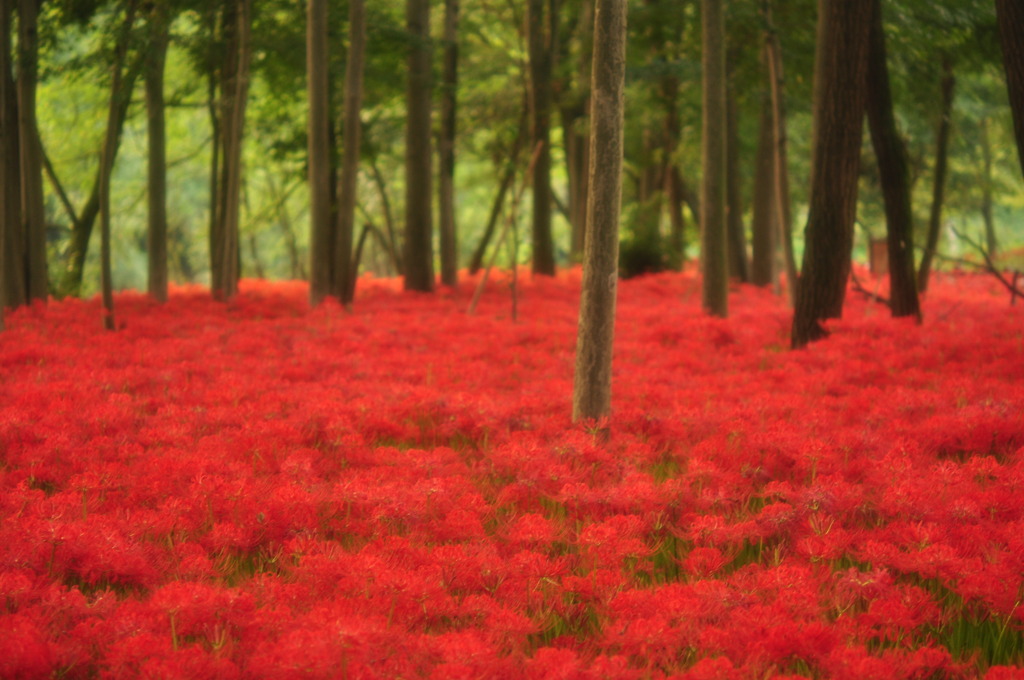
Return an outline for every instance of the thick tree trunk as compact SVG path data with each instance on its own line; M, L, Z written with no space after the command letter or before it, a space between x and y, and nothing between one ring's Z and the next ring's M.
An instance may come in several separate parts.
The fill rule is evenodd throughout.
M761 11L766 27L765 37L774 131L774 181L777 237L782 243L786 275L790 301L795 303L799 279L793 247L791 205L790 198L788 160L788 143L785 106L783 93L784 77L781 49L776 29L773 22L771 0L762 0Z
M366 31L365 0L349 0L349 21L350 43L346 68L343 133L344 148L338 191L338 225L335 256L339 274L336 283L336 293L343 304L350 304L353 300L358 267L354 261L352 252L355 227L355 216L361 135L361 118Z
M944 202L948 163L948 150L951 128L955 83L952 60L946 55L943 59L943 75L940 86L941 92L940 115L936 137L936 149L932 199L926 243L918 273L918 289L922 292L927 290L932 262L937 248L941 230L942 213Z
M841 0L819 0L819 42L815 67L814 130L808 222L805 231L805 247L801 279L797 292L792 332L792 347L797 348L826 335L821 320L841 317L850 268L858 183L860 152L865 107L867 64L871 10L870 3Z
M1024 4L1018 0L996 0L996 8L1010 107L1012 112L1019 160L1024 171L1024 45L1021 40L1024 35Z
M168 290L167 209L166 205L167 183L165 106L164 95L164 76L169 37L169 19L163 4L157 4L149 17L153 25L145 75L145 87L147 118L148 156L147 180L148 190L148 292L155 299L163 303L167 300Z
M442 285L453 286L457 285L458 253L454 187L458 58L458 36L459 0L445 0L444 31L444 49L441 100L439 150L439 238Z
M554 249L551 224L552 216L550 135L551 84L554 35L551 29L557 19L553 0L545 13L546 0L529 0L527 7L530 80L530 105L532 146L543 145L533 173L532 238L533 258L532 270L536 274L555 275Z
M25 279L23 240L21 236L20 159L18 133L18 115L17 92L13 76L13 46L11 41L12 21L16 0L1 0L0 5L0 152L2 156L0 160L0 199L4 203L0 212L0 235L2 255L0 268L0 307L12 307L26 304L28 300Z
M913 221L907 153L896 126L888 70L880 0L871 0L874 15L871 24L867 79L867 95L866 104L872 142L878 162L886 212L891 311L894 317L914 316L920 319L921 315L914 273L913 232Z
M734 89L727 74L726 97L726 191L729 271L730 275L742 282L748 282L750 278L743 215L740 164L740 149L738 111Z
M111 242L110 223L111 219L110 186L118 143L115 137L117 117L119 113L119 100L131 99L131 91L125 88L123 69L135 16L136 4L134 0L129 0L125 16L115 50L114 62L111 67L112 79L110 100L108 110L107 133L104 141L99 170L99 203L101 238L101 287L104 313L103 322L106 330L115 330L111 258Z
M753 251L751 281L756 286L768 286L776 281L775 261L776 257L775 239L776 227L775 195L773 191L774 182L773 129L769 93L765 91L760 116L760 122L753 191L752 246Z
M21 195L21 214L23 241L25 245L25 267L26 291L29 300L46 300L49 296L47 267L45 213L43 199L41 146L39 138L36 114L37 67L38 51L37 23L39 0L19 0L18 42L18 104Z
M405 269L404 288L408 290L428 292L434 289L432 231L431 84L430 0L406 0L408 34L411 40L408 56L407 118L406 143L406 234L404 263Z
M328 0L307 0L307 19L308 135L308 178L310 189L310 304L316 306L331 292L338 274L335 257L335 231L332 216L330 177L328 61Z
M702 306L707 313L720 317L728 316L728 260L726 203L727 199L726 136L726 85L724 39L724 16L722 0L702 0L703 131L702 136L702 156L703 176L701 210L701 235L702 239L701 260L703 277L702 292Z
M611 394L611 372L617 283L618 233L621 199L621 172L623 153L623 122L627 0L596 0L595 16L591 119L590 184L588 206L588 233L585 244L581 301L576 356L572 416L574 421L604 418L610 414Z

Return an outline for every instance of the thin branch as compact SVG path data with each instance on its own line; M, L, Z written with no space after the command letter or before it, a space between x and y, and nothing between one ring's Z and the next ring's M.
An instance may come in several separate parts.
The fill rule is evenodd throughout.
M985 265L975 265L989 273L999 280L1002 285L1011 293L1011 304L1013 304L1017 296L1024 298L1024 290L1021 290L1016 284L1018 277L1016 272L1012 282L1007 279L992 260L990 254L986 248L960 232L954 228L950 228L959 239L965 242L983 256Z
M855 272L851 270L851 277L854 291L863 295L871 301L885 305L891 309L892 305L891 301L887 298L865 288L861 283Z

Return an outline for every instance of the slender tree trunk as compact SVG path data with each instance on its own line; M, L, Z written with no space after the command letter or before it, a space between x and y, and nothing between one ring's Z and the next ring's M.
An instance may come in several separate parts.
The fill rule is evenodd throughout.
M799 274L797 270L793 246L791 209L788 162L788 143L785 106L783 93L784 85L784 76L781 49L776 29L773 21L772 0L763 0L761 10L766 26L765 37L774 131L774 174L775 204L777 213L776 224L778 231L778 240L782 242L787 282L791 302L795 304L797 290L799 282Z
M431 97L432 91L431 75L430 12L430 0L406 0L408 33L411 41L408 57L407 120L406 141L406 210L405 273L404 286L406 290L429 292L434 288L432 229Z
M441 124L439 144L439 225L441 272L441 283L452 287L457 284L458 254L454 188L458 59L458 36L459 0L445 0L444 31L444 46L441 103Z
M947 55L943 59L943 76L941 82L941 93L940 116L936 137L936 151L932 199L926 243L918 273L918 289L922 292L927 291L932 261L937 249L941 228L942 212L944 201L948 162L948 148L951 129L952 113L955 85L955 79L952 60Z
M339 273L335 256L334 240L336 236L332 216L330 177L328 66L328 0L307 0L307 18L308 134L308 168L310 191L311 234L310 239L310 304L316 306L331 292Z
M1004 63L1009 100L1014 122L1014 127L1019 160L1024 171L1024 45L1021 38L1024 34L1024 4L1017 0L996 0L996 10Z
M808 221L805 231L805 246L801 282L798 286L792 332L792 347L797 348L826 335L822 320L841 316L850 267L858 185L860 150L865 109L867 64L871 10L870 3L841 0L819 0L819 40L815 69L813 152Z
M148 292L157 301L166 302L168 294L167 195L166 132L164 90L164 76L169 37L169 19L164 5L157 4L149 17L153 25L145 73L145 87L147 118L148 156L147 180L148 190Z
M675 75L667 75L661 79L661 90L665 108L664 115L664 145L663 184L670 224L669 245L670 249L669 260L672 267L676 269L680 268L685 259L686 244L685 235L685 224L682 208L684 201L681 178L676 157L676 150L680 142L681 134L681 126L678 109L679 81Z
M774 181L773 128L769 93L766 89L762 100L753 192L752 241L753 257L752 261L751 282L758 286L768 286L776 281L775 261L776 227L775 195L773 191Z
M874 7L870 33L866 107L873 145L878 162L886 212L891 311L894 317L914 316L920 319L921 315L914 273L913 232L913 221L907 153L896 126L888 70L880 0L870 0Z
M531 129L533 145L543 144L533 175L533 202L532 223L533 269L534 274L555 275L554 249L551 225L552 211L550 137L550 123L553 32L549 29L556 19L551 15L552 7L548 7L548 12L545 16L545 0L529 0L527 7L528 27L528 44L530 75L530 97Z
M750 278L743 216L742 193L740 169L740 149L738 111L734 89L731 80L731 76L727 73L726 98L726 191L729 270L730 275L742 282L748 282Z
M20 158L18 138L18 115L17 92L13 77L12 15L16 4L16 0L1 0L0 5L0 152L2 156L0 160L0 199L4 203L0 212L0 253L0 308L23 305L28 301L24 273L23 243L21 237Z
M611 414L611 374L617 283L618 232L621 203L621 171L623 154L624 88L627 0L597 0L595 10L591 121L590 185L586 238L573 396L573 421L604 418Z
M350 43L346 69L343 133L344 145L338 197L338 228L335 257L339 268L338 284L344 283L344 288L338 288L339 299L346 305L353 301L355 282L359 270L352 254L361 138L361 118L366 28L364 0L349 0L349 21Z
M21 160L20 176L21 182L21 213L23 238L26 248L26 289L29 300L46 300L49 296L47 266L45 213L43 199L41 147L36 116L36 96L38 73L37 63L38 55L37 23L39 0L19 0L18 45L18 77L19 145Z
M726 211L727 188L726 149L726 97L724 35L724 13L722 0L702 0L702 35L703 107L702 156L703 176L701 211L702 254L701 259L703 277L702 292L702 306L708 314L725 318L728 314L728 259Z
M998 256L998 243L993 212L993 155L989 130L989 119L985 117L980 120L982 153L983 154L981 211L985 229L985 235L986 247L990 257L995 260Z
M516 168L514 162L510 162L503 176L493 203L484 232L472 256L468 270L470 274L476 274L482 266L487 247L493 237L504 202L506 195L511 187L515 176ZM519 157L517 152L513 158Z
M129 0L125 16L115 50L114 60L111 69L112 76L111 95L108 110L107 133L104 141L99 170L99 201L101 240L101 287L104 312L103 320L106 331L115 329L111 260L111 243L110 222L111 218L110 193L110 185L118 144L115 138L116 120L119 113L119 100L131 99L131 91L125 88L123 69L135 16L136 4L135 0Z

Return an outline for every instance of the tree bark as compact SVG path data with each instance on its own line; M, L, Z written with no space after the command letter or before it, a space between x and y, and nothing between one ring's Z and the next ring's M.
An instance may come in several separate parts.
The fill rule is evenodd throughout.
M742 193L740 167L740 149L738 111L735 94L730 75L727 72L726 97L726 191L729 270L731 276L742 282L748 282L750 278L743 215Z
M350 46L346 65L343 134L344 149L338 191L338 223L335 258L338 266L339 275L336 282L337 295L344 305L349 305L353 301L358 265L354 260L352 251L355 228L355 215L361 136L361 119L366 33L365 0L349 0L349 19Z
M554 249L551 225L552 211L551 182L550 127L552 62L554 33L551 29L557 19L555 0L529 0L527 7L530 90L531 135L534 149L540 143L542 147L533 175L532 236L533 258L532 273L553 276L555 272ZM550 4L545 13L545 4Z
M681 134L681 126L678 109L679 79L674 75L665 75L661 81L662 97L665 105L664 118L664 148L663 183L670 223L669 248L669 263L675 269L680 269L685 259L686 246L685 225L682 208L684 201L682 182L676 158L676 150L680 142Z
M827 335L821 320L841 317L847 281L850 271L859 171L860 149L865 109L867 62L871 13L870 3L841 0L819 0L819 42L815 67L814 130L808 222L805 231L805 247L801 279L797 292L792 332L792 344L795 349Z
M1023 171L1024 169L1024 45L1021 40L1024 35L1024 5L1018 0L996 0L996 11L1010 106L1012 112L1018 156Z
M998 241L995 228L995 223L993 211L993 153L989 131L989 120L986 116L980 120L981 142L983 158L981 197L981 211L985 229L985 238L986 246L989 256L993 259L998 258Z
M918 273L918 289L922 292L927 290L932 262L937 248L941 230L942 211L944 202L948 163L948 150L951 128L955 83L955 79L952 61L947 54L943 59L943 75L940 86L941 92L940 115L936 137L936 151L932 199L926 243Z
M13 77L12 17L16 4L16 0L3 0L0 4L0 146L0 174L0 199L4 203L0 212L0 235L2 254L0 261L0 308L19 306L28 302L24 272L23 241L21 236L20 159L18 132L18 110L16 86Z
M591 119L590 186L586 237L573 395L573 421L607 418L611 409L611 374L617 282L618 232L621 203L621 171L623 154L624 90L627 0L597 0L595 10Z
M310 187L310 304L316 306L331 292L338 274L334 243L336 235L332 218L330 175L328 67L328 0L307 0L307 38L308 152L308 179Z
M890 277L890 305L893 317L914 316L920 320L921 314L914 273L913 234L913 221L907 153L896 126L888 70L880 0L871 0L873 16L870 27L870 41L868 63L866 108L873 145L878 164L886 213L888 257Z
M406 235L404 264L405 268L404 289L429 292L434 288L432 232L431 94L430 0L406 0L407 23L410 42L408 57L407 115L406 144Z
M38 46L37 23L40 0L19 0L18 45L18 105L21 194L21 214L23 241L25 245L25 270L26 292L29 300L46 300L49 296L47 266L45 213L43 199L41 147L36 116L36 96L38 73Z
M147 115L148 161L147 173L148 195L148 292L155 299L163 303L167 300L168 288L167 201L166 126L165 120L164 77L169 37L169 18L165 5L157 3L149 16L152 26L145 75L145 90Z
M726 211L727 190L726 147L726 98L723 0L702 0L702 47L703 93L702 159L703 173L701 212L701 227L702 247L701 258L703 278L702 291L702 306L708 314L725 318L728 314L728 259Z
M458 36L459 0L445 0L443 71L442 77L439 149L439 238L442 285L453 286L457 285L458 253L454 187L458 65Z
M773 127L769 93L766 89L762 99L753 192L752 241L753 256L752 261L751 282L758 286L768 286L776 281L775 261L776 257L776 220L774 184Z

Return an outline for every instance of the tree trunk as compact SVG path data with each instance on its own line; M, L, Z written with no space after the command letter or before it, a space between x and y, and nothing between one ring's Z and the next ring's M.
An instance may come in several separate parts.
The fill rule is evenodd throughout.
M681 126L678 109L679 81L675 75L667 75L661 79L662 97L665 105L664 118L664 145L663 184L670 224L669 249L669 263L675 269L680 269L685 259L686 246L685 225L682 208L684 201L681 178L676 157L676 150L680 142L681 134Z
M942 212L944 201L948 162L948 150L951 127L955 82L952 62L948 55L943 58L943 74L941 85L940 117L936 137L936 151L932 199L926 243L918 273L918 289L922 292L927 291L932 261L937 249L941 228Z
M743 215L740 163L740 149L738 111L734 89L729 75L727 73L726 96L726 189L729 271L730 275L742 282L748 282L750 278Z
M18 137L18 115L17 92L13 77L12 15L16 4L15 0L3 0L0 4L0 146L0 174L0 199L4 203L0 212L0 234L2 257L0 264L0 308L19 306L27 303L22 239L21 235L20 160Z
M101 239L101 287L104 313L103 322L106 330L114 330L115 326L111 262L110 203L110 185L118 143L115 138L116 120L119 113L119 100L130 100L132 91L125 88L123 69L135 16L136 0L130 0L116 45L114 59L111 69L112 76L111 95L108 110L107 132L104 141L99 170L99 204Z
M989 130L989 120L986 116L980 120L982 155L983 153L981 211L985 229L985 237L986 247L989 255L994 261L998 256L998 243L993 212L993 154Z
M761 12L766 26L765 35L774 132L774 180L777 238L782 243L788 289L791 303L795 303L799 279L793 247L791 206L790 197L788 161L788 144L785 106L783 94L784 78L781 49L776 29L773 22L771 0L762 0Z
M222 166L220 170L221 181L217 193L219 211L216 229L216 241L211 253L211 287L214 297L221 300L230 300L237 294L240 262L239 237L243 133L248 91L251 31L251 0L235 0L224 14L224 25L228 51L222 72L220 117Z
M442 78L439 149L439 225L441 272L441 283L452 287L457 284L458 255L454 187L458 61L458 36L459 0L445 0L443 73Z
M406 235L404 265L405 269L404 286L406 290L429 292L434 289L433 255L432 239L431 86L430 0L407 0L406 5L409 38L407 106L406 155Z
M336 284L337 295L344 305L353 302L355 281L359 271L352 255L361 136L361 118L366 28L364 0L349 0L349 19L350 46L346 65L343 134L344 149L338 191L338 224L335 256L339 274Z
M573 395L573 421L604 418L610 415L611 393L611 372L617 283L618 233L621 202L621 171L623 155L624 88L627 0L597 0L595 10L591 121L590 184L581 299Z
M1024 171L1024 46L1020 37L1024 34L1024 5L1018 0L996 0L996 11L1010 106L1012 112L1019 160Z
M907 153L896 126L888 70L880 0L871 0L873 17L871 23L867 78L867 93L866 104L872 142L877 157L886 213L891 310L894 317L914 316L920 319L921 315L914 273L913 232L913 221Z
M865 109L867 62L871 13L871 4L841 0L819 0L819 42L815 64L814 129L808 223L805 230L805 247L801 279L797 292L792 332L792 347L797 348L826 335L821 320L841 317L847 281L850 270L858 183L860 150Z
M727 174L726 163L726 98L723 0L702 0L702 47L703 93L702 160L703 176L701 210L701 227L702 247L701 258L703 278L702 291L702 306L708 314L725 318L728 314L728 259L726 211Z
M328 63L328 0L307 0L307 18L308 136L308 179L310 187L310 304L316 306L331 292L338 275L334 240L336 236L332 216L330 178Z
M532 235L533 257L532 269L534 273L553 276L555 272L554 249L551 225L552 213L550 135L550 123L553 32L550 28L558 18L550 6L545 17L545 0L529 0L527 7L528 27L528 45L530 76L530 105L532 146L543 145L533 175Z
M766 89L762 99L753 192L752 241L753 256L752 261L751 282L758 286L768 286L776 281L775 261L776 257L776 220L774 184L773 127L769 93Z
M38 47L37 24L39 0L19 0L18 42L18 104L21 195L21 216L23 240L25 247L25 261L26 291L29 300L46 300L49 294L47 268L45 213L43 199L41 148L36 117L36 96L38 73Z
M145 73L145 89L147 117L148 157L148 292L155 299L163 303L167 300L168 288L167 208L166 204L167 186L165 107L164 94L164 76L169 37L169 19L164 4L157 4L149 16L153 25Z
M470 274L476 274L483 265L483 259L488 245L493 237L504 202L506 195L511 187L514 179L516 169L514 161L510 161L500 183L499 188L494 200L484 232L471 259L468 270ZM518 152L513 157L518 158Z

